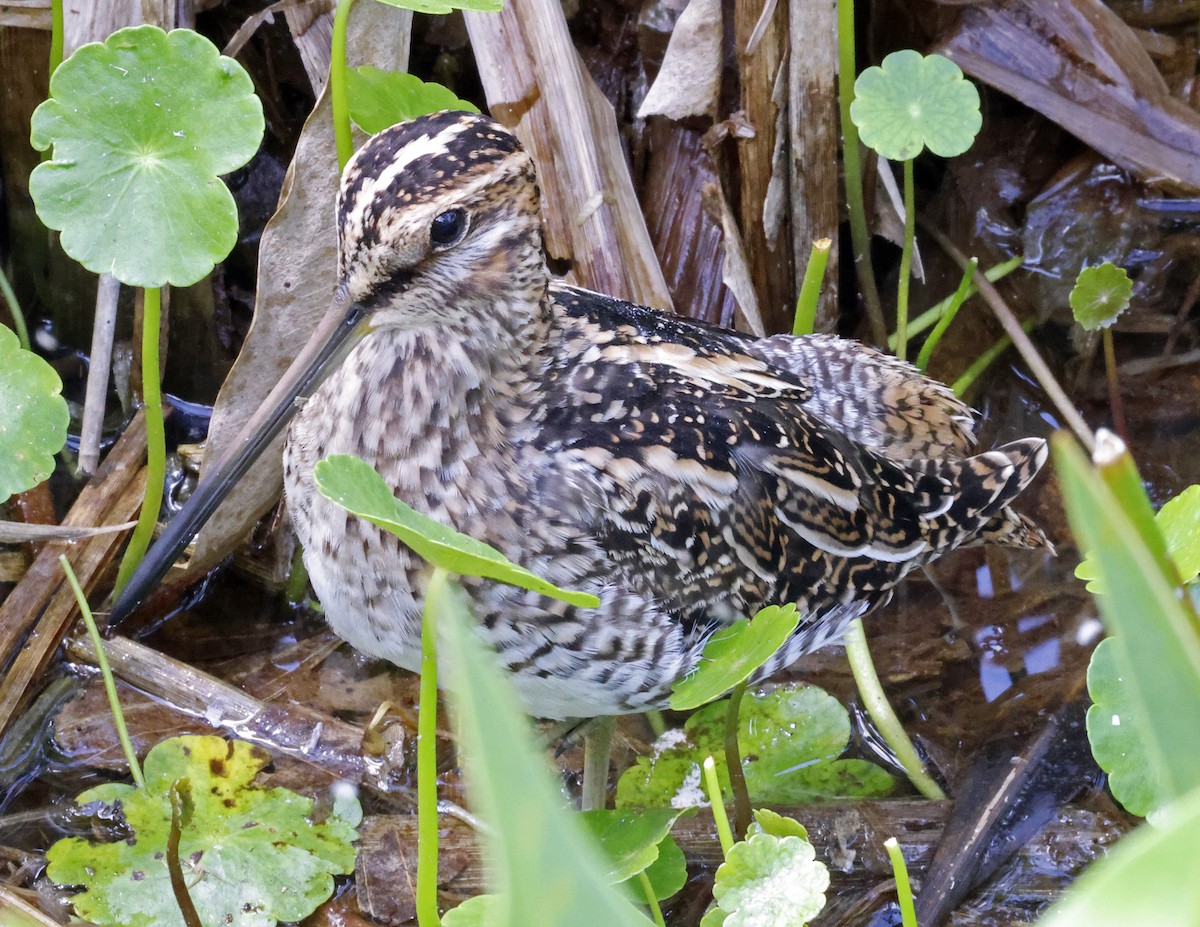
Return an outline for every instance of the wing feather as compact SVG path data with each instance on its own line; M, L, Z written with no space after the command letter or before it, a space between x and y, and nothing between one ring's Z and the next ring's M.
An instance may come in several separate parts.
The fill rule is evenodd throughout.
M853 615L875 603L909 571L951 545L969 543L975 532L1024 524L1007 517L1005 506L1040 467L1041 441L1020 442L972 457L963 457L972 440L969 411L940 386L876 351L854 369L855 386L820 400L801 361L807 356L826 380L851 363L840 339L818 339L813 350L774 338L761 341L565 288L556 293L566 343L597 339L595 329L607 333L599 350L551 359L547 380L551 393L543 429L549 456L570 469L573 458L583 462L572 478L598 481L590 528L622 585L654 598L686 622L724 622L772 602L794 601L816 621L823 614ZM847 412L871 376L884 378L882 403L899 402L899 413Z

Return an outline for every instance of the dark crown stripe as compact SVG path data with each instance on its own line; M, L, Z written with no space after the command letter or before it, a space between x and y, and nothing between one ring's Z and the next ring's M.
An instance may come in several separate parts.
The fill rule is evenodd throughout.
M444 136L446 141L442 149L414 159L388 188L397 199L407 193L413 197L406 202L432 199L440 188L444 190L446 180L462 172L464 165L490 165L521 149L515 136L498 124L478 115L453 111L444 111L393 126L371 138L355 156L348 167L342 186L339 210L353 209L365 185L377 179L400 155L405 148L419 141ZM376 196L371 199L377 202L389 198Z

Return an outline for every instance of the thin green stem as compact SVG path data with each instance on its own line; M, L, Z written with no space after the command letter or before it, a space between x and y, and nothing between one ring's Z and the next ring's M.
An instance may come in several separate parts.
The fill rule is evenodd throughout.
M870 257L870 238L865 210L861 153L857 128L850 117L850 105L853 100L856 73L854 0L837 0L838 26L839 106L843 140L843 157L847 204L855 266L873 340L879 346L887 343L887 332Z
M285 590L285 601L291 606L297 606L302 603L306 593L309 575L303 560L303 548L297 541Z
M884 845L889 855L893 870L897 888L897 895L902 918L903 927L918 927L913 900L913 896L905 859L896 839L892 837L886 840Z
M51 0L51 39L49 55L49 74L51 78L63 60L64 46L64 15L63 0Z
M849 626L844 639L848 659L859 691L869 715L901 764L913 785L927 798L936 800L945 799L945 794L935 781L926 773L916 750L887 699L871 659L861 619L855 619Z
M1128 443L1128 432L1121 394L1112 331L1111 327L1107 327L1102 330L1102 339L1110 406L1112 414L1114 429L1124 442Z
M436 567L427 588L422 618L421 663L418 716L417 770L418 790L418 853L416 907L419 927L436 927L440 924L437 889L438 863L437 730L438 669L437 664L437 618L450 577L444 569Z
M951 296L943 314L923 345L916 363L918 367L923 373L927 368L934 350L968 296L972 286L973 275L978 265L978 258L972 257L961 278L955 293Z
M724 747L729 778L734 801L734 831L738 839L744 838L752 817L749 795L742 765L738 740L738 724L740 707L746 688L746 680L734 687L730 694L726 714L724 733Z
M705 785L711 804L716 828L723 853L727 857L735 842L728 818L725 811L724 802L715 768L715 763L712 756L707 756L702 766Z
M805 335L813 333L821 288L825 276L832 240L827 237L814 242L810 250L810 257L802 281L798 297L793 327L793 335Z
M354 0L338 0L333 25L330 71L330 97L339 171L343 169L353 154L353 147L348 100L346 55L348 18Z
M659 927L666 927L665 920L654 889L645 870L643 870L637 874L655 923Z
M115 680L103 646L103 641L82 588L70 564L65 555L60 555L59 560L74 594L95 650L97 665L100 670L106 693L117 731L119 741L125 754L133 780L139 788L145 788L145 781L131 741L117 694Z
M17 299L15 292L2 268L0 268L0 291L8 305L20 346L25 350L30 350L31 346L28 331L22 310Z
M907 359L908 325L908 302L915 234L915 224L914 207L915 201L913 159L905 159L903 166L904 234L898 284L897 307L896 355L902 360Z
M596 717L586 725L584 732L584 762L581 798L581 811L600 810L606 808L611 748L616 725L616 716Z
M946 313L955 295L953 294L939 301L918 316L909 320L908 330L910 338L937 324ZM984 277L990 282L995 282L1003 278L1023 264L1023 257L1018 256L996 265L984 272ZM975 295L978 291L972 280L967 289L966 300ZM894 351L896 346L896 338L894 334L888 338L888 347Z
M142 334L142 384L147 436L147 476L142 506L137 524L121 563L115 585L115 594L123 588L142 559L152 540L162 501L166 467L165 437L160 378L161 288L147 288L144 292Z
M1002 335L995 343L975 360L955 381L951 386L952 391L960 398L964 398L982 374L1006 351L1012 346L1012 339L1007 335ZM1020 324L1025 331L1031 330L1037 320L1032 318Z
M1041 386L1065 423L1069 426L1090 453L1095 448L1095 435L1065 392L1029 337L1027 325L1019 321L992 284L976 270L974 281L982 298L987 302L996 318L1023 358L1031 373ZM962 268L968 263L967 259L948 237L935 226L925 224L926 233L938 243L945 253Z

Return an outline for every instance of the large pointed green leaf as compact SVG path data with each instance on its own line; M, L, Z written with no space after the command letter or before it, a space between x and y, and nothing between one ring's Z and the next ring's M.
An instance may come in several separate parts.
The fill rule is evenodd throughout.
M552 779L542 752L534 747L527 722L517 707L515 694L496 661L475 632L464 592L453 582L437 601L441 660L449 670L448 689L463 752L468 759L463 765L474 806L491 828L486 842L493 873L493 889L504 901L485 911L503 917L488 921L489 927L648 927L649 923L610 881L613 867L579 822L563 806L561 791Z
M1112 638L1114 663L1124 683L1126 699L1131 711L1144 722L1140 727L1143 751L1166 798L1179 798L1200 784L1200 640L1194 616L1182 601L1174 570L1160 534L1150 546L1143 539L1145 532L1157 533L1151 511L1126 450L1113 435L1100 435L1098 473L1069 436L1059 433L1053 440L1054 457L1070 522L1081 547L1090 551L1107 591L1095 599Z
M394 534L427 562L455 574L493 579L531 590L582 607L594 607L599 604L598 598L588 593L564 590L510 561L494 548L427 517L396 498L378 473L365 461L350 455L332 455L315 464L314 478L322 495L351 512Z

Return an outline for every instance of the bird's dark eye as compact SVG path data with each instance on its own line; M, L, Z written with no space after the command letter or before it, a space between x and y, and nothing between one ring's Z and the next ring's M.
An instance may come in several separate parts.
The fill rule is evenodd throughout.
M433 219L430 229L430 241L434 246L445 247L455 244L461 239L467 229L467 218L465 212L460 209L452 209L439 214Z

